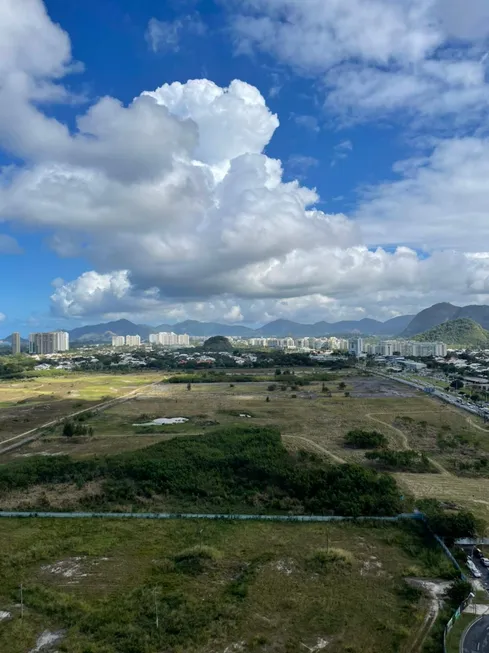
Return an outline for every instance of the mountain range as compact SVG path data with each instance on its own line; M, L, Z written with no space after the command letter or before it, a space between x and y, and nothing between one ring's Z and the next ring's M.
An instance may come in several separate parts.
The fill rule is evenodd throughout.
M110 342L113 335L139 335L146 341L151 333L164 331L195 336L208 337L215 335L250 337L317 337L329 335L347 336L355 335L388 337L393 336L408 338L421 334L450 321L462 319L468 319L478 324L484 329L489 330L489 305L472 305L461 307L448 303L439 303L421 311L416 315L402 315L383 322L368 318L357 320L348 320L330 323L323 321L312 324L305 324L283 319L275 320L256 329L240 325L234 325L188 320L175 324L162 324L155 326L134 323L125 319L110 322L78 327L69 332L71 342ZM10 342L10 336L4 339Z
M413 316L408 315L398 317L382 322L368 318L356 321L342 321L334 323L330 323L323 321L313 324L304 324L282 319L276 320L256 329L243 326L189 320L172 325L162 324L154 327L142 324L136 324L124 319L112 322L84 326L73 329L70 333L70 342L110 342L112 335L140 335L142 339L148 339L150 333L164 331L195 336L208 337L215 335L251 337L299 337L333 335L351 335L356 334L389 336L398 334L402 330L407 327Z

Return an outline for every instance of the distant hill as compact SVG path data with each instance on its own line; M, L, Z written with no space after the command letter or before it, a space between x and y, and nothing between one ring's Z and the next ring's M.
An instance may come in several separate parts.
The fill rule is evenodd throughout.
M69 331L70 341L85 342L111 342L112 335L139 335L144 339L148 339L150 333L154 332L154 328L146 325L137 325L126 319L122 319L116 321L79 327Z
M483 305L471 305L463 307L459 307L448 303L439 303L425 309L416 315L400 335L403 337L410 337L424 332L448 321L466 318L478 323L485 329L489 329L489 306Z
M258 329L254 329L240 325L234 325L188 320L173 325L163 324L154 327L136 324L124 319L106 323L78 327L69 332L71 342L110 342L113 335L140 335L142 339L147 340L150 333L165 331L180 334L188 334L193 336L210 337L216 335L250 337L316 337L328 335L353 335L357 334L368 335L391 336L396 335L410 323L413 317L412 315L396 317L384 322L367 318L355 321L342 321L335 323L330 323L323 321L313 324L302 324L292 321L281 319L269 323Z
M323 321L310 325L304 325L292 321L281 319L271 322L256 330L256 335L266 337L317 337L327 335L351 335L355 334L372 335L396 335L409 324L413 317L412 315L406 315L393 318L385 322L381 322L373 319L365 318L361 320L341 321L334 323L330 323Z
M461 318L448 321L429 330L417 335L413 339L419 341L441 341L451 346L466 348L484 348L489 347L489 331L482 328L480 324L468 318Z

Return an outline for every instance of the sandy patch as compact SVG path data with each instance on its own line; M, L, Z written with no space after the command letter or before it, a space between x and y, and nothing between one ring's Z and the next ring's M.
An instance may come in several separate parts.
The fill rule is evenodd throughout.
M38 653L42 651L46 651L53 646L58 643L63 639L64 633L63 631L53 632L46 630L39 636L36 642L36 647L30 650L29 653Z
M144 426L163 425L167 425L182 424L188 422L188 418L180 417L174 417L172 418L157 418L149 422L143 423L133 424L133 426Z
M92 559L85 556L78 556L59 561L53 564L41 566L41 571L56 576L69 580L68 584L78 584L84 578L88 577L101 562L109 560L106 558L98 558Z
M368 560L364 561L362 567L360 571L360 575L365 576L363 575L372 574L378 576L383 575L385 572L382 571L382 563L378 560L376 556L370 556Z
M292 574L295 570L295 566L293 561L288 559L280 560L273 564L273 568L278 571L288 576Z

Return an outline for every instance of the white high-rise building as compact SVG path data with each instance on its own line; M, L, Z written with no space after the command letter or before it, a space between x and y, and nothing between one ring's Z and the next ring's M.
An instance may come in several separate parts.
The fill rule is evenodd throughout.
M348 351L352 354L358 357L359 356L363 353L364 347L364 343L362 338L353 338L355 339L350 339L348 342Z
M15 331L12 335L11 343L12 349L12 353L13 355L18 354L21 352L21 340L20 333Z
M61 331L57 331L55 332L47 332L33 333L29 335L29 353L41 355L67 351L69 350L69 333Z
M141 337L138 335L126 335L125 340L126 347L127 346L132 346L139 347L141 344Z
M115 347L120 347L125 345L125 337L123 336L112 336L112 346Z

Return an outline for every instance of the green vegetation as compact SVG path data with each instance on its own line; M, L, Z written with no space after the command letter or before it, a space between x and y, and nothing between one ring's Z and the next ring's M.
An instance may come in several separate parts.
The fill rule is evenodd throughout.
M374 461L379 468L391 471L398 471L422 473L433 472L437 471L428 458L424 453L412 450L407 450L397 451L384 449L382 450L367 452L364 456L369 460Z
M478 533L484 533L484 524L477 520L472 512L466 510L452 511L446 511L438 501L430 499L426 499L418 502L419 509L426 515L429 527L434 533L443 538L449 543L458 538L472 537L476 537Z
M367 431L359 429L355 429L348 432L345 438L345 444L351 447L361 449L373 449L386 447L388 443L387 437L377 431Z
M21 354L14 355L0 356L0 378L21 378L24 372L33 370L34 366L38 364L38 361L29 356Z
M227 511L243 510L350 515L392 515L402 511L400 495L395 480L391 477L357 465L328 465L317 455L304 452L288 453L276 429L245 426L230 426L202 435L173 439L137 451L110 456L76 460L68 456L35 457L0 465L0 492L4 495L10 491L45 484L74 483L79 487L90 481L101 481L101 493L89 507L100 507L100 503L122 504L142 502L146 509L151 498L164 496L198 512L205 509Z
M232 344L229 339L223 336L217 336L211 337L204 342L203 347L203 351L216 352L232 352L234 348Z
M440 576L446 563L440 549L432 548L428 565L417 553L427 548L415 525L321 524L295 524L244 522L154 521L96 520L13 520L0 521L0 609L10 611L13 617L2 622L0 630L0 650L10 653L23 653L36 647L36 640L44 630L64 631L64 639L55 645L56 650L72 653L193 653L234 651L239 643L245 653L291 653L314 648L321 639L329 641L328 649L353 653L396 653L410 648L410 639L424 620L424 605L420 593L406 585L404 579L414 564L424 577ZM20 618L19 585L23 584L24 616ZM312 566L312 560L326 556L326 563Z
M444 342L448 345L454 346L476 348L484 348L489 346L489 331L482 328L480 324L470 319L463 318L446 322L414 337L413 340L424 341L440 341Z
M86 435L93 436L94 430L92 426L88 426L79 421L75 420L68 420L63 424L62 435L66 437L81 436Z

